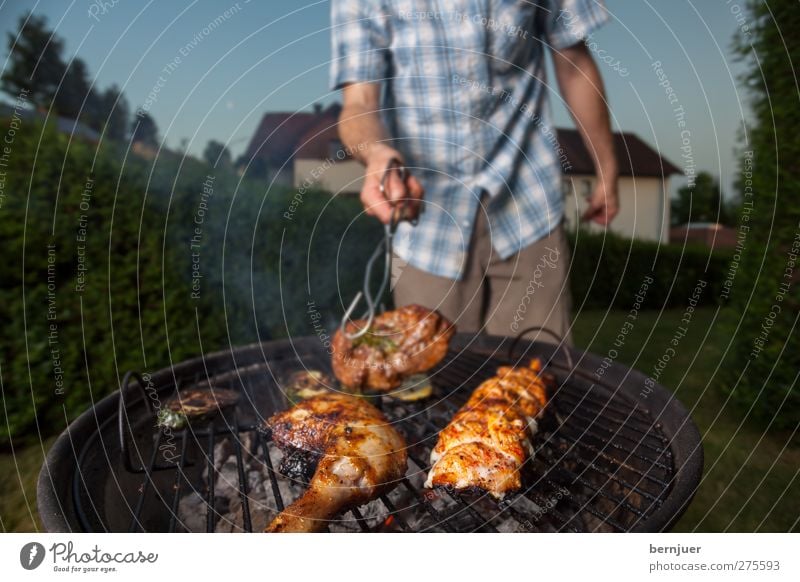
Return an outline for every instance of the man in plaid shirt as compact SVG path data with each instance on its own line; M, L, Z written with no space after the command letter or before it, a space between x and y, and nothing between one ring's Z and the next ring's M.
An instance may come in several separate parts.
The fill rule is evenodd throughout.
M332 86L344 91L339 130L343 145L367 167L361 196L366 212L387 223L394 204L402 204L410 215L419 215L416 226L404 221L398 229L395 246L399 267L393 270L395 304L418 303L438 310L465 331L511 336L530 326L546 326L570 342L569 254L563 229L562 165L568 163L556 139L547 98L551 90L545 75L545 52L549 48L560 92L594 161L598 179L584 218L606 226L618 212L617 168L601 76L584 40L609 18L601 0L332 0ZM389 174L386 196L379 189L380 179L391 159L397 159L410 170L404 181L396 171Z

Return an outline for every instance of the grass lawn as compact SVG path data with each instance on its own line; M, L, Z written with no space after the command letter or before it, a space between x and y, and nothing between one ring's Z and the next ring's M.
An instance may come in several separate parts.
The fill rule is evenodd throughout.
M742 413L726 402L726 397L715 383L729 339L715 323L716 309L706 308L695 312L688 330L659 379L688 408L702 435L705 454L705 465L703 479L692 503L673 530L713 532L797 531L800 514L800 445L789 443L789 434L765 434L762 429L749 423ZM682 311L642 312L620 352L619 361L649 374L681 323ZM602 355L606 354L625 319L625 312L583 312L576 321L575 344Z
M44 454L55 441L55 437L51 437L43 443L16 450L14 454L4 452L0 453L0 527L4 532L15 531L29 532L42 530L36 505L36 485L39 471L43 463Z
M702 434L705 450L705 469L702 482L693 502L677 525L675 531L797 531L800 502L800 447L788 443L788 434L766 434L756 426L751 426L739 411L726 404L725 396L712 382L729 340L714 323L716 309L702 309L695 312L688 333L681 341L660 379L689 409ZM0 453L0 527L5 531L31 531L40 527L35 505L35 483L42 460L42 447L38 445L16 451L16 459L9 453ZM619 361L649 373L664 351L680 323L681 311L666 311L660 314L656 312L642 312L619 354ZM575 343L599 354L605 354L616 336L625 317L625 312L584 312L576 319ZM46 449L53 443L51 438L44 445Z

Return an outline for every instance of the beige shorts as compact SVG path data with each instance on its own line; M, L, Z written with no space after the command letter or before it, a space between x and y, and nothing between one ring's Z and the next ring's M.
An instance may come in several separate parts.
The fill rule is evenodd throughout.
M516 336L526 328L537 326L549 328L571 346L570 319L571 300L568 281L568 273L570 252L562 224L558 226L548 235L505 260L501 260L494 251L485 212L479 209L464 275L460 281L434 275L418 269L395 256L392 271L392 282L395 305L399 306L416 303L438 311L456 324L459 331L507 336ZM534 332L525 335L553 343L551 336Z

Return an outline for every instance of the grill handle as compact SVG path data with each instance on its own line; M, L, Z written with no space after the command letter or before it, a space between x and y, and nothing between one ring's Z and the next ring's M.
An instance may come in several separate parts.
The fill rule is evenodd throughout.
M152 384L146 383L138 372L131 370L124 375L121 385L118 406L118 424L119 444L124 466L128 472L141 474L159 470L176 469L178 465L172 464L165 465L154 463L149 469L144 466L141 456L139 466L135 466L132 459L126 431L127 407L126 398L130 398L132 389L130 388L131 380L135 380L146 406L151 416L155 417L156 413L148 393L148 389ZM131 426L131 438L133 438L133 431ZM152 460L155 461L155 455Z
M554 338L557 343L557 349L554 355L559 352L563 352L565 359L570 370L574 370L574 363L569 348L565 345L564 340L561 336L549 328L542 326L531 326L519 332L512 341L509 347L507 357L509 361L513 361L514 351L517 346L526 334L533 332L541 332Z
M149 412L153 412L152 405L147 397L144 381L139 373L131 370L124 375L121 385L118 406L118 428L120 449L124 465L127 471L133 473L141 473L145 472L144 466L135 467L130 457L130 452L126 435L125 422L127 418L126 395L129 391L130 379L134 379L139 387Z

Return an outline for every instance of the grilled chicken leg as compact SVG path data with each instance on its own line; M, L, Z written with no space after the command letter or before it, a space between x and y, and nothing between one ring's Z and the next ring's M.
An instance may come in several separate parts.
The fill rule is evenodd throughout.
M389 490L404 476L407 466L406 444L403 438L390 424L382 413L363 399L341 393L329 393L305 400L289 410L277 414L265 421L275 442L284 452L305 454L310 464L319 459L307 490L301 497L277 516L266 528L266 532L312 532L326 530L328 520L354 507L368 502Z
M541 363L534 359L528 367L514 368L506 366L499 368L496 375L482 383L439 435L437 443L431 453L431 467L425 487L451 487L457 490L480 489L499 499L521 487L520 467L533 452L530 438L537 430L536 418L540 415L547 401L547 384L550 378L541 374Z

